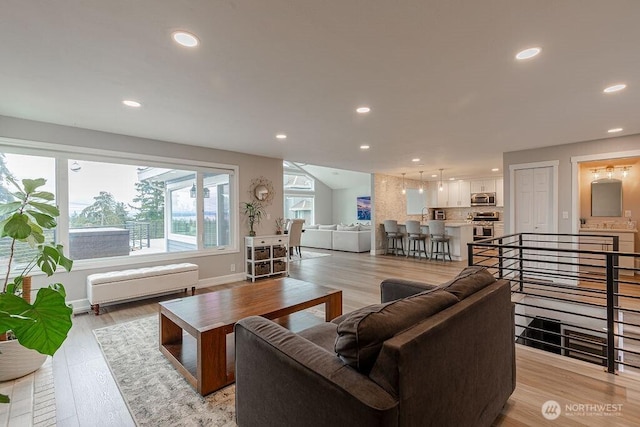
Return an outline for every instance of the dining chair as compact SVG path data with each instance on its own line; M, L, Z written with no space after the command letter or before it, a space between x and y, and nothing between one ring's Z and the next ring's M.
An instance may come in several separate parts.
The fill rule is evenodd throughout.
M289 237L289 258L291 258L293 250L295 250L301 259L301 250L300 243L301 241L302 227L306 219L292 219L289 223L288 235Z

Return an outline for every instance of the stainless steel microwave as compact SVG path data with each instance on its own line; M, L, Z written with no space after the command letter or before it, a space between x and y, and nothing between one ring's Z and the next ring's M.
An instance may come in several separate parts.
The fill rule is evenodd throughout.
M471 193L471 206L496 206L496 193Z

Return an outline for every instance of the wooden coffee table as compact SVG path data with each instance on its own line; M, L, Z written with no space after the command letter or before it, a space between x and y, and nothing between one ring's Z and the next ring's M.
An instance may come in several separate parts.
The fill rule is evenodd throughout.
M273 320L320 304L325 304L325 320L329 321L342 314L342 292L337 290L291 278L285 278L222 290L160 303L159 316L159 349L196 390L203 396L234 382L235 378L234 366L233 339L232 335L234 324L242 318L254 315L259 315ZM194 345L184 345L183 330L196 340Z

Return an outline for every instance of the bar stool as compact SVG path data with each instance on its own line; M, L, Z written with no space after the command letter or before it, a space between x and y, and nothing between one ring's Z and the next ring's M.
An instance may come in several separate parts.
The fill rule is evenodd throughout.
M411 254L412 250L414 257L416 252L418 253L418 257L420 260L422 252L427 260L429 257L426 248L426 243L428 236L422 232L420 226L420 222L416 220L407 220L405 224L408 238L408 244L407 257Z
M397 221L395 220L384 220L384 228L387 240L387 248L386 253L389 253L389 250L393 250L394 253L397 257L398 253L398 249L402 250L402 255L406 255L405 254L403 243L405 235L400 232ZM398 242L400 247L398 248Z
M450 261L452 261L450 251L450 236L445 235L445 224L444 220L431 220L428 222L431 245L431 254L429 259L433 259L434 255L437 261L439 255L442 255L443 262L446 261L446 256L448 256ZM446 252L445 249L445 243L446 245ZM434 248L434 243L435 245L435 251Z

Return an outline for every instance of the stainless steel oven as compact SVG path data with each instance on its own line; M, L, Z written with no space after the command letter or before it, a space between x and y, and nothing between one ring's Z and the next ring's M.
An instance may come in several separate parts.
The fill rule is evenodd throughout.
M471 193L471 206L496 206L496 193Z
M473 234L473 240L475 241L494 237L494 222L499 220L499 212L475 212L472 214Z

